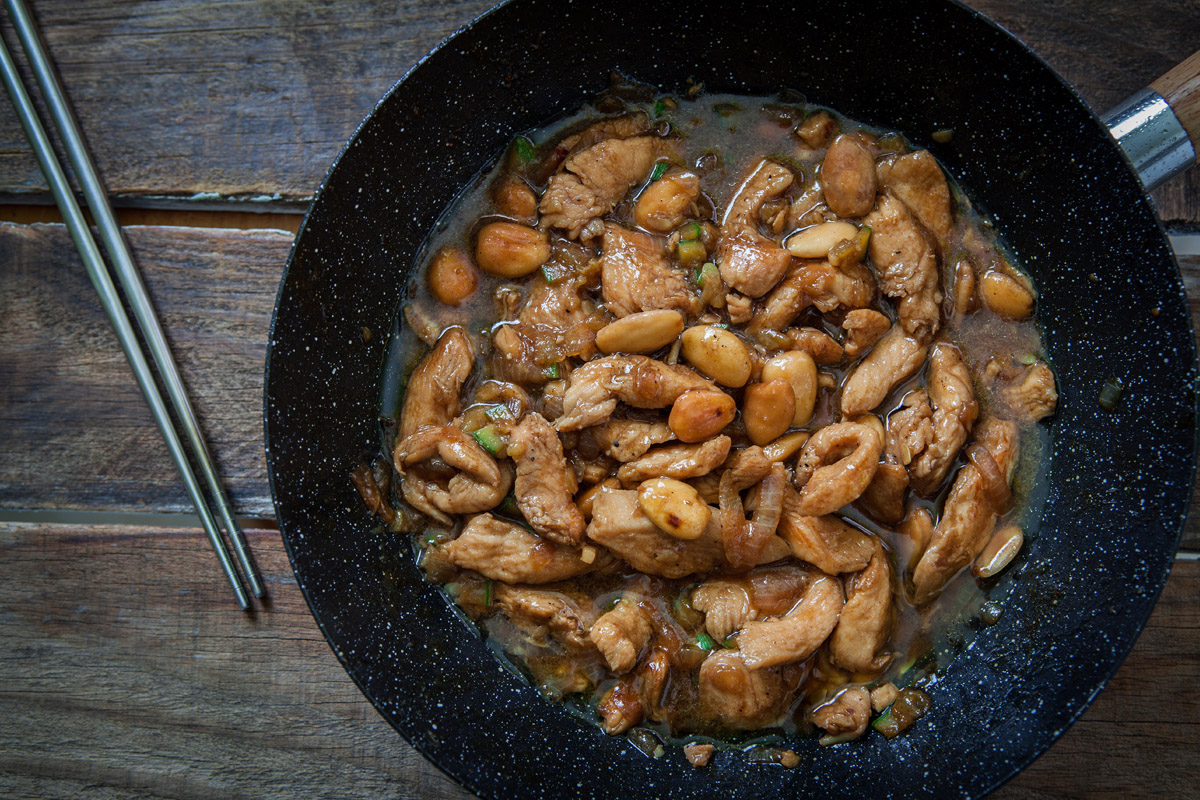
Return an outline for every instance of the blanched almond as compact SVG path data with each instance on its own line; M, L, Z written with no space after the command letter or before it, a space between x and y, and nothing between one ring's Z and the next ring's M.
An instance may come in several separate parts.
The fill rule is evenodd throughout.
M850 223L842 221L829 221L807 228L791 236L786 243L786 247L792 255L802 258L826 258L832 247L842 241L854 238L858 231L857 227Z
M1002 317L1012 320L1020 320L1029 317L1032 312L1034 299L1030 291L1015 279L1002 272L991 270L984 274L981 282L980 291L984 304L992 311Z
M767 382L753 384L745 388L743 404L743 419L746 431L752 443L760 446L770 443L784 433L791 424L795 408L795 396L789 383L781 378Z
M984 549L975 560L972 566L972 573L975 577L986 578L991 577L1001 572L1010 564L1022 547L1024 539L1022 530L1016 525L1008 524L996 531Z
M764 447L763 452L767 459L774 463L786 461L799 452L808 439L810 434L804 432L796 432L782 436Z
M792 388L795 402L791 426L802 426L808 424L813 414L819 387L818 371L814 359L806 352L793 349L767 360L762 369L761 379L765 382L781 379L786 380Z
M639 505L648 518L661 530L677 539L690 540L698 538L706 530L712 512L693 487L679 480L659 477L646 480L641 483L638 490Z
M596 333L596 346L605 353L651 353L669 344L676 339L683 330L685 318L676 310L652 310L632 314L608 324Z
M476 261L481 269L491 274L506 278L517 278L529 274L550 259L551 249L546 233L527 226L510 222L494 222L486 225L479 231L476 242Z
M685 392L676 399L669 414L668 425L678 439L686 443L694 443L703 441L717 434L734 420L736 412L736 403L732 397L719 390L715 389L693 389Z
M735 388L745 385L750 376L752 367L748 351L744 343L734 334L727 330L711 325L698 325L687 329L682 336L682 351L684 358L703 374L724 386Z

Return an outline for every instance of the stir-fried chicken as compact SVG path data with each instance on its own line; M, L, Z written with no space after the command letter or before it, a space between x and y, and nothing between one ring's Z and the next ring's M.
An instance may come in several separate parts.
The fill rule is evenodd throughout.
M834 737L838 741L848 741L860 737L866 730L870 718L871 702L869 693L863 687L849 687L838 692L833 698L814 709L810 717L816 726L825 730L830 737Z
M843 415L855 416L874 410L894 388L917 371L925 361L927 347L908 334L897 324L881 339L846 380L843 386L841 404Z
M902 201L890 194L885 194L874 211L864 221L872 230L868 251L879 276L881 290L887 295L898 300L898 316L905 331L922 342L929 342L940 327L940 306L943 296L940 286L937 256L932 242Z
M669 265L661 240L648 234L632 230L610 223L605 225L601 266L603 298L608 309L619 318L641 311L660 309L674 309L686 314L694 312L698 306L698 299L689 286L682 270Z
M885 315L872 309L861 308L850 311L843 320L842 327L846 332L845 353L850 359L857 359L879 340L890 329L890 322Z
M614 673L621 674L633 668L641 651L649 641L652 631L649 616L633 596L624 597L609 611L603 614L592 626L588 636L599 650Z
M930 542L913 572L914 602L919 604L931 600L947 582L983 550L991 536L1000 510L994 506L988 481L998 479L1008 484L1017 459L1018 431L1013 423L989 417L978 425L975 432L976 440L990 456L999 474L993 476L985 475L976 464L967 464L959 470L946 501L942 516L933 532Z
M724 552L718 523L714 519L703 534L695 540L679 540L659 529L641 509L636 491L614 490L597 495L592 510L592 519L587 528L587 535L590 540L603 546L641 572L668 578L681 578L688 575L707 572L724 562Z
M829 574L836 574L860 570L868 564L873 551L872 538L834 516L813 517L803 514L800 509L800 496L793 488L785 486L783 492L782 514L778 531L797 558Z
M617 477L626 485L638 483L648 478L661 476L679 479L695 477L707 474L724 462L729 452L731 441L728 436L721 435L697 444L676 443L654 447L641 457L618 468Z
M836 625L843 606L843 589L835 578L823 575L815 578L801 600L786 615L748 623L735 638L744 662L752 670L800 662L812 655L829 636Z
M577 651L593 650L594 646L588 635L590 621L587 614L579 603L563 593L549 590L510 584L498 581L494 590L494 602L511 621L536 640L548 634L565 647Z
M877 541L870 561L866 568L846 580L846 601L836 628L830 640L830 656L834 663L852 672L869 673L880 673L891 660L892 654L886 651L886 644L893 623L891 568L882 544Z
M702 663L699 673L699 688L701 700L706 709L728 727L736 729L752 729L762 727L778 719L782 714L801 674L786 667L753 669L746 665L738 651L715 651Z
M563 400L563 415L554 422L558 431L571 431L605 422L621 402L640 408L664 408L670 406L683 392L693 389L710 387L712 383L687 367L666 364L644 356L609 356L593 360L572 372Z
M469 436L454 426L431 427L425 426L398 442L393 457L395 467L402 477L402 490L405 498L410 504L445 524L449 522L448 514L472 513L493 508L502 501L512 483L512 471L507 465L502 466ZM435 457L452 472L449 480L420 465Z
M952 219L949 188L945 176L933 156L923 149L880 164L879 173L885 188L901 200L913 213L924 227L939 237L946 237L951 233Z
M514 491L518 508L535 532L552 541L568 545L578 545L583 538L585 522L573 499L577 487L574 474L568 467L557 431L540 415L535 412L526 415L511 433L507 452L516 464L516 473Z
M608 213L633 186L646 178L657 160L675 155L679 145L674 141L651 136L635 136L630 138L609 138L574 153L565 160L562 171L553 176L539 204L543 222L547 227L564 229L572 239L577 238L588 224Z
M790 254L777 243L757 232L757 223L760 210L766 201L780 196L794 181L792 173L787 167L764 159L751 172L730 202L722 224L716 259L721 276L726 284L749 297L760 297L769 291L783 276L791 259Z
M610 419L606 424L595 428L597 444L611 457L623 463L633 461L645 454L652 446L673 440L675 436L666 422L650 422L628 419Z
M946 343L940 343L933 348L929 365L928 390L932 411L930 422L930 440L908 465L913 489L924 497L932 494L942 482L973 427L978 411L969 370L958 348Z
M398 438L404 439L424 426L441 426L447 424L458 414L460 407L460 394L464 383L470 375L474 361L474 350L469 337L462 328L453 327L445 330L430 353L425 357L409 379L400 419Z
M555 544L527 531L519 525L501 520L488 513L471 517L458 538L438 547L439 554L458 567L475 571L489 579L511 583L543 584L559 581L589 572L606 565L607 559L597 558L590 562L585 561L579 549Z

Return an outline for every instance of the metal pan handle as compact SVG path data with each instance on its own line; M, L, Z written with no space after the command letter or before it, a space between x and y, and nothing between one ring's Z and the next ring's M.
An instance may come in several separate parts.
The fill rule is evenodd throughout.
M1103 119L1112 134L1131 161L1146 189L1150 190L1194 165L1200 152L1200 52L1197 52L1144 89L1128 98L1105 114Z

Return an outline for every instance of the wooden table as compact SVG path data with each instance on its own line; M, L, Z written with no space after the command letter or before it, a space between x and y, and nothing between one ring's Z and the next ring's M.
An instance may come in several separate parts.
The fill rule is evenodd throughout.
M248 615L236 611L141 399L6 103L0 104L0 652L0 797L466 797L387 726L349 681L308 615L274 528L262 450L261 381L267 329L276 287L300 213L341 144L386 88L438 40L489 6L488 0L319 3L258 0L84 3L77 0L39 0L33 7L122 217L239 513L253 522L249 540L269 586L270 604ZM996 797L1198 797L1195 769L1200 763L1200 564L1182 552L1151 622L1112 684L1061 741ZM1097 108L1105 108L1200 47L1200 6L1185 0L1065 0L1033 6L1014 0L972 0L1032 45ZM1191 297L1200 293L1200 179L1194 173L1156 193L1162 218L1175 237ZM1200 549L1200 521L1192 519L1184 548Z

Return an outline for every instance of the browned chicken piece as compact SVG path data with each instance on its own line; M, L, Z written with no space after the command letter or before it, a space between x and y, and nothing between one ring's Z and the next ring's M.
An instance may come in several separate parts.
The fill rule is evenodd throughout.
M590 361L572 372L563 399L563 414L554 424L559 431L572 431L606 422L620 401L637 408L664 408L671 405L685 390L710 388L712 383L687 367L667 364L645 356L629 355L603 357Z
M828 574L837 574L862 570L868 563L874 549L873 538L833 516L813 517L802 514L799 509L800 500L799 493L790 487L784 486L779 534L787 542L795 557Z
M931 439L908 466L913 490L923 496L930 496L941 484L967 438L977 418L978 410L970 372L958 348L946 342L940 342L932 349L928 377L928 393L932 406L930 426Z
M675 309L686 315L698 310L698 298L691 289L683 271L672 266L665 255L661 240L642 232L630 230L612 223L605 223L601 268L602 291L606 306L616 317L623 317L641 311L663 309Z
M571 153L587 149L598 143L607 139L624 139L649 133L651 128L649 115L641 111L604 119L590 125L581 132L566 137L557 144L554 152L550 159L553 167L559 166Z
M591 521L586 531L590 540L606 548L639 571L672 579L710 571L724 562L724 553L716 513L703 534L695 540L679 540L659 529L641 509L636 490L615 490L599 494L594 500Z
M797 197L793 201L789 209L786 224L787 230L793 230L814 225L824 220L822 213L825 207L825 202L823 192L819 183L814 182Z
M833 662L851 672L868 673L880 673L890 662L894 654L884 652L894 621L894 612L892 602L892 570L886 553L877 539L874 552L867 567L858 573L846 579L846 601L836 628L831 636L829 652Z
M563 413L563 401L568 383L568 381L560 379L544 384L538 404L540 413L547 419L553 421L557 420Z
M984 548L991 537L997 518L997 511L988 497L988 479L973 462L961 468L947 497L942 515L922 556L913 572L914 604L922 604L932 599L952 577L971 562ZM974 432L976 440L992 457L1000 480L1011 482L1011 475L1016 463L1018 448L1018 429L1014 423L990 417L979 424Z
M637 460L624 464L618 469L617 477L626 486L638 483L652 477L666 477L678 479L692 478L710 473L724 462L729 453L731 439L723 434L697 444L676 443L654 447Z
M594 428L597 445L610 456L620 462L630 462L642 456L654 445L664 443L676 438L666 422L651 422L627 419L610 419L606 424Z
M742 576L708 580L694 590L691 596L691 606L705 614L705 629L718 642L724 642L728 637L748 623L769 616L780 616L792 609L811 583L813 575L810 570L794 563L758 567Z
M701 665L699 673L699 693L704 707L725 725L735 729L753 729L763 727L775 721L784 713L800 676L798 671L790 667L752 669L746 665L738 651L722 650L711 653Z
M887 423L887 452L889 457L906 467L926 448L933 439L932 412L926 389L917 389L904 396L901 407L889 415Z
M607 735L616 735L622 733L642 721L645 715L643 705L638 692L627 678L616 684L606 693L597 706L597 712L601 718L601 726Z
M722 223L715 259L725 283L745 295L756 298L766 294L783 276L791 259L789 252L757 231L760 208L767 201L778 197L793 184L793 174L788 168L768 160L763 160L753 169L731 201Z
M837 130L839 124L827 111L818 111L807 118L795 128L795 133L809 148L818 149L827 147L831 138Z
M952 227L952 218L949 188L944 174L934 158L928 151L922 150L905 155L880 165L879 173L885 188L904 202L924 227L939 237L948 237Z
M804 288L805 262L798 261L791 264L784 278L767 296L759 310L753 314L747 328L748 332L755 333L765 330L781 331L812 303Z
M943 299L936 252L932 242L902 201L890 194L885 194L874 211L863 221L873 229L869 245L869 254L878 274L880 288L885 294L898 300L898 316L905 331L923 342L931 340L940 326L940 304Z
M507 454L515 461L516 471L514 491L518 508L535 532L547 539L562 544L578 546L583 538L585 522L572 497L578 488L573 471L568 467L557 431L539 414L535 412L526 415L510 434Z
M839 580L823 574L813 580L802 598L786 615L748 623L735 637L745 665L755 670L803 661L825 642L837 624L843 605L843 591Z
M851 309L863 308L871 303L876 295L876 281L869 268L860 263L846 264L840 269L824 260L807 260L799 263L789 274L794 274L809 303L823 313L827 313L839 307Z
M566 594L496 581L494 591L494 602L509 619L538 642L544 641L545 635L551 635L565 647L576 652L593 650L594 646L588 635L589 620L580 606Z
M753 446L740 452L721 476L719 495L722 535L727 563L735 570L746 570L760 562L764 549L775 536L782 509L782 493L786 480L784 466L779 463L771 463L759 447ZM740 491L758 483L752 519L746 520Z
M509 467L500 464L461 429L448 425L440 427L423 427L398 442L393 453L393 463L402 480L401 489L406 502L444 524L450 524L449 514L471 513L491 509L502 502L512 484L512 473ZM425 468L422 463L433 459L440 460L452 474L448 479L444 475Z
M838 692L832 699L813 709L811 719L816 726L826 731L828 737L835 741L827 741L823 738L822 743L833 744L857 739L865 733L870 718L871 708L870 696L866 689L859 687L848 687Z
M808 353L818 365L829 365L841 363L843 357L843 347L826 333L815 328L807 327L787 329L784 333L791 341L791 349L797 349Z
M877 187L877 176L873 158L859 143L855 137L843 134L834 139L823 161L820 171L820 180L827 206L838 216L844 218L859 217L869 213L874 206Z
M509 583L543 584L563 580L607 566L611 561L602 555L593 559L591 563L585 562L579 549L554 544L513 523L507 522L485 513L470 518L459 537L439 547L439 554L458 567L473 570L489 579Z
M1018 421L1031 422L1040 420L1054 413L1058 397L1054 375L1047 364L1038 362L1027 368L1013 380L1007 383L1001 390L1002 400Z
M714 580L705 583L695 589L691 596L691 604L693 608L705 614L705 627L709 635L718 643L724 642L729 636L755 617L748 590L740 581Z
M642 650L648 642L652 633L651 619L633 596L625 596L609 611L600 616L590 629L589 637L604 657L610 669L615 673L619 674L629 671L635 665Z
M462 328L452 327L444 331L433 348L410 375L406 388L398 432L398 439L404 439L422 427L447 425L459 412L462 386L471 373L474 360L474 350L470 338Z
M878 465L875 476L856 504L866 513L877 521L886 525L894 525L903 519L905 512L905 493L909 484L908 470L900 464L884 462Z
M843 320L842 327L846 332L844 348L846 355L853 359L857 359L878 341L890 329L891 323L885 315L872 309L861 308L850 311Z
M684 745L683 750L686 758L693 767L702 768L708 764L713 754L715 749L712 744L692 742Z
M744 325L752 319L753 315L753 300L747 296L739 294L735 292L730 292L726 297L726 309L730 317L730 322L735 325Z
M552 177L540 203L543 225L566 230L571 239L577 238L588 223L609 213L631 187L645 179L657 159L677 155L678 147L676 142L652 136L637 136L629 138L610 138L575 152L564 160L564 169Z
M854 501L867 489L877 469L883 445L882 437L875 427L867 423L843 422L823 427L807 440L797 461L794 480L801 489L799 509L802 514L815 517L826 515Z
M846 379L843 385L841 403L842 413L849 418L873 411L894 388L917 371L925 361L927 348L916 339L906 334L901 325L894 325L890 331L882 338Z

